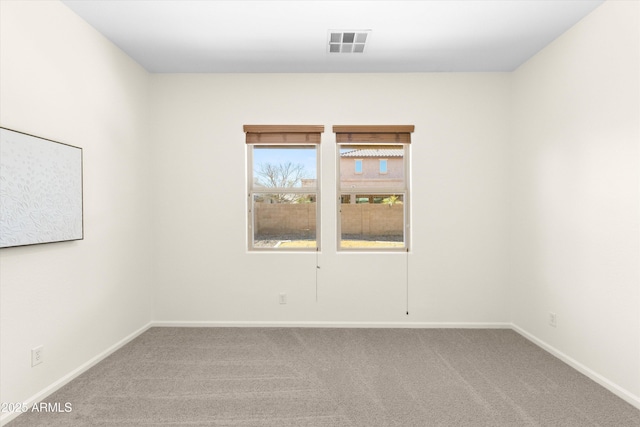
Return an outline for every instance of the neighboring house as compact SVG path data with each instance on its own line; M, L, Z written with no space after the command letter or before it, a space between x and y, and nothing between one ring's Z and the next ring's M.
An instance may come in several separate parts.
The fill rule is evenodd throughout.
M342 153L340 159L340 183L342 189L359 188L385 188L402 187L404 166L403 149L375 148L348 150ZM371 195L358 195L357 199L355 195L344 195L341 203L367 203L380 203L383 197Z

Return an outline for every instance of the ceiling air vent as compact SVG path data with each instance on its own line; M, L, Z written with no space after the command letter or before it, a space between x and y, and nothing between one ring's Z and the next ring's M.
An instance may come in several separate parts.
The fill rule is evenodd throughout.
M329 32L328 53L364 53L365 45L369 37L371 30L330 30Z

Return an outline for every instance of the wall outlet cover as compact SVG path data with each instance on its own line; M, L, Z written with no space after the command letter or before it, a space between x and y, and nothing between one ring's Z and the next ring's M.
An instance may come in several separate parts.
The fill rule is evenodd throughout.
M31 363L32 367L33 367L42 363L43 363L44 359L44 348L43 346L39 346L37 347L32 349L31 352Z

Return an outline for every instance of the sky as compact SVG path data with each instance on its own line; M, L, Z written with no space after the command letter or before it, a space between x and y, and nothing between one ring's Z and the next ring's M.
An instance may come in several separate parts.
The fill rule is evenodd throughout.
M254 146L253 154L254 164L254 176L257 167L261 163L268 163L277 164L289 161L295 164L299 163L303 165L307 173L307 178L317 178L316 174L317 162L317 152L315 147L303 148L298 147L294 148L279 148Z

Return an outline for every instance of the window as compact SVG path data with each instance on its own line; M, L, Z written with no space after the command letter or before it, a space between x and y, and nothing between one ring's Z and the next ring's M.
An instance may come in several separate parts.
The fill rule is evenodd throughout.
M392 250L405 251L409 246L409 172L410 136L414 126L333 126L338 146L337 172L338 202L338 250ZM362 161L360 169L352 167L354 159Z
M363 160L361 159L356 159L355 162L355 166L354 171L355 169L355 174L362 174L363 170L362 171L363 164Z
M243 127L246 134L248 167L248 231L249 250L317 250L319 246L319 180L320 174L318 150L323 126L253 126L247 125Z
M388 160L386 159L380 159L379 166L379 173L382 174L386 174L387 172L387 164Z

